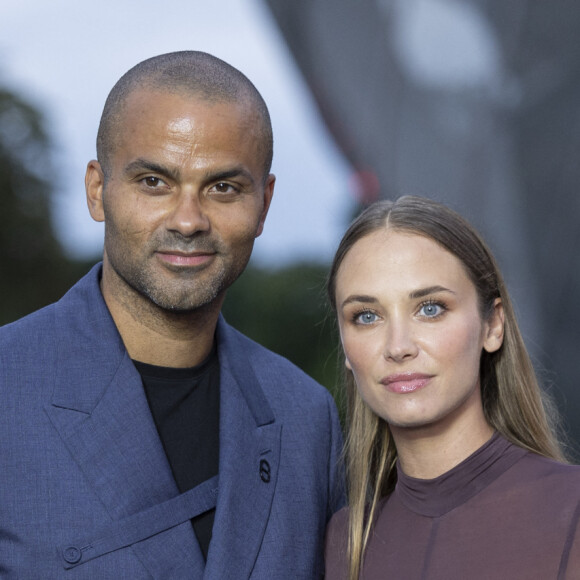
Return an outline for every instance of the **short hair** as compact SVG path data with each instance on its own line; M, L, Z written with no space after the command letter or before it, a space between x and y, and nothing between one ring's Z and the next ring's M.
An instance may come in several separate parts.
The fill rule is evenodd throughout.
M113 87L106 100L99 126L97 137L97 158L106 177L109 171L111 155L117 144L121 130L124 110L128 97L136 90L147 89L196 97L210 103L247 102L254 107L260 120L259 134L260 140L260 150L264 157L264 177L270 173L273 155L273 135L270 117L266 103L251 81L240 71L219 58L200 51L179 51L153 57L139 63L123 75Z

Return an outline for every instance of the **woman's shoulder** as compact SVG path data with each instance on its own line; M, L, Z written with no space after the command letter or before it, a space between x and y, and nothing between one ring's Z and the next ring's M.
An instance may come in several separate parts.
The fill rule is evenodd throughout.
M548 476L559 477L576 481L580 480L580 465L566 463L531 452L528 452L521 460L522 466L530 471L535 472L542 476Z
M519 489L523 487L531 492L535 489L537 494L546 494L553 498L552 501L566 503L570 501L580 502L580 465L564 463L530 452L522 457L506 474L506 483L513 485Z
M347 505L335 513L331 518L328 524L327 531L327 535L332 534L338 536L346 535L348 531L350 512L349 506ZM378 500L376 511L376 517L380 514L384 505L390 499L390 494Z
M348 531L349 507L344 507L333 515L327 527L325 546L325 559L326 577L334 579L346 579L348 567L347 551L348 547Z
M348 506L341 509L332 516L328 524L326 535L328 544L331 539L333 542L342 537L346 537L348 528L349 513L350 511Z

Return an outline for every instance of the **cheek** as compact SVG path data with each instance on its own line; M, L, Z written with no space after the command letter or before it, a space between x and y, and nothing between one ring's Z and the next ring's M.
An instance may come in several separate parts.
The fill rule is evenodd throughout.
M225 206L225 211L217 211L212 214L208 213L208 217L214 228L224 240L243 241L254 240L257 234L259 223L259 214L255 207L244 207L234 211L229 207Z
M480 324L468 323L461 325L456 325L451 329L449 329L439 341L434 340L431 346L431 352L436 353L438 358L454 364L460 367L473 367L478 373L479 368L478 364L482 349L481 333Z
M103 207L105 215L105 219L114 222L119 230L133 231L138 232L152 229L150 225L160 223L171 210L166 197L162 196L157 197L141 195L135 192L133 188L120 185L116 187L113 182L103 196Z
M249 220L242 222L231 222L228 224L220 224L214 223L213 228L213 233L216 238L220 239L222 244L233 254L245 254L252 249L255 240L257 236L257 223Z
M153 208L146 204L140 203L132 204L107 204L105 207L105 226L111 234L124 238L137 238L150 237L152 233L156 231L163 222L164 216L164 212L159 208Z
M144 235L148 235L151 230L148 223L141 219L137 219L135 212L126 213L117 211L109 215L105 214L105 228L109 235L113 235L118 243L128 242L132 239L142 238Z
M377 357L381 356L380 352L376 352L376 341L372 340L369 332L364 336L356 335L355 337L352 333L348 332L341 332L341 340L345 356L348 362L348 366L357 379L357 382L362 381L367 374L368 376L375 365Z

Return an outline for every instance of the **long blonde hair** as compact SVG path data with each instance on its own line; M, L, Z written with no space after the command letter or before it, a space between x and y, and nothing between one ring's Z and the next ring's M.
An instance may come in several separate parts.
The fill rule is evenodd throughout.
M493 353L482 352L480 367L481 393L485 417L490 425L512 443L535 453L561 461L565 460L555 429L557 416L553 404L540 389L532 364L520 332L509 296L496 262L488 248L474 228L458 214L445 206L429 199L405 195L395 201L379 201L370 206L355 219L341 240L330 270L327 287L330 303L336 313L336 275L346 255L358 240L378 230L385 228L420 235L432 239L460 260L477 291L481 316L485 320L491 313L496 298L501 298L505 317L504 340L501 348ZM368 407L359 395L351 372L345 369L347 431L345 449L349 494L349 580L358 580L366 547L379 500L390 493L396 484L396 469L397 451L387 424Z

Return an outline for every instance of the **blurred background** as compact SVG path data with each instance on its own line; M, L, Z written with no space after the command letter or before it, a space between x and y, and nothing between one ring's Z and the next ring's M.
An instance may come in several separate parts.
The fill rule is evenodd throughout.
M274 172L279 180L264 234L258 239L250 268L230 291L225 308L227 320L263 344L293 360L338 396L336 336L324 295L324 278L335 248L350 219L370 201L413 193L446 202L477 226L497 256L514 300L524 336L544 385L554 396L565 417L564 427L578 456L580 437L580 391L578 384L580 341L580 256L580 162L580 4L574 0L359 0L164 0L101 0L98 5L68 0L22 0L0 8L0 315L1 325L55 300L100 257L103 227L91 221L85 204L83 180L86 162L94 157L97 126L105 98L117 79L136 62L163 52L188 49L208 51L238 67L254 82L270 107L275 135Z

